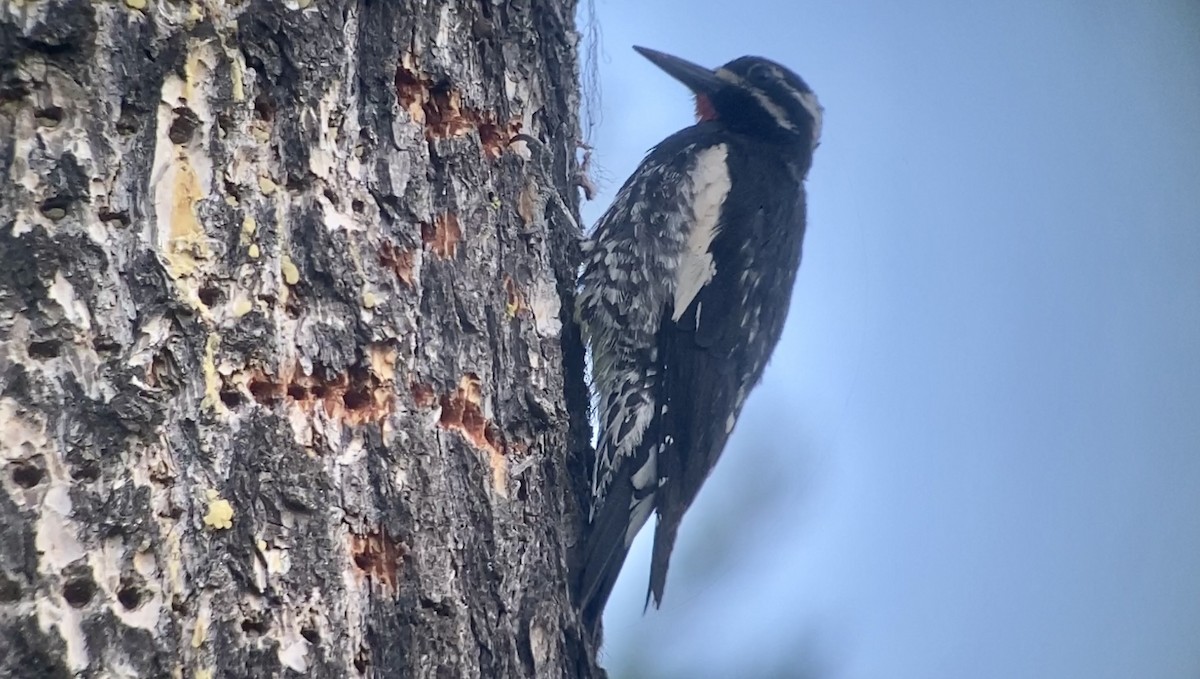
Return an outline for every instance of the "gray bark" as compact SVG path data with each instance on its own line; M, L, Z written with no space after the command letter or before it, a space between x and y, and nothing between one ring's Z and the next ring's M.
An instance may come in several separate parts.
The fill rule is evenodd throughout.
M0 676L39 677L601 677L568 595L569 563L580 527L588 432L581 349L569 314L576 257L578 97L574 2L350 1L3 0L0 4Z

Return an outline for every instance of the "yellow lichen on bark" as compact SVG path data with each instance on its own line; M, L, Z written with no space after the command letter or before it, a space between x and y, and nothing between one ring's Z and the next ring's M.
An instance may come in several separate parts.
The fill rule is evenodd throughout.
M207 510L203 519L204 525L217 530L231 529L234 512L231 504L228 500L221 498L217 491L210 489L206 492L208 503Z

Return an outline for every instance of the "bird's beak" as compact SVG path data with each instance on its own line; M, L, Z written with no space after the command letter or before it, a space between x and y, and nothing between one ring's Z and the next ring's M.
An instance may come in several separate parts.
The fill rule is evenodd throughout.
M688 87L694 94L708 96L714 93L725 84L712 70L671 55L644 47L634 46L635 50L667 73Z

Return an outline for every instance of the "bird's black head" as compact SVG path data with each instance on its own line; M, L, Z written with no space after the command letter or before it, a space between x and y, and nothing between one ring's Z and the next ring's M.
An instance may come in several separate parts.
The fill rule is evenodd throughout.
M697 116L702 120L716 120L736 132L813 149L820 139L823 110L815 94L801 78L786 68L768 59L750 56L737 58L714 71L668 54L641 47L634 49L692 90L696 97Z

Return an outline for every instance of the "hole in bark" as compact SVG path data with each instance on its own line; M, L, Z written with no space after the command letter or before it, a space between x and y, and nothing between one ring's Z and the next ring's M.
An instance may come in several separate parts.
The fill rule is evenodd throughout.
M285 188L293 192L299 192L308 188L313 182L313 175L309 174L297 175L289 173L285 182Z
M0 603L9 603L19 600L21 596L21 589L19 584L2 573L0 573Z
M301 634L311 645L318 645L320 640L319 632L312 628L306 627L301 629Z
M53 196L45 200L40 204L39 208L43 215L52 220L60 220L66 216L67 209L70 205L71 201L67 198L60 196Z
M435 218L434 223L421 223L421 231L423 242L440 258L454 258L457 251L457 246L462 239L463 233L457 217L454 213L444 213Z
M234 408L240 405L243 401L242 396L238 391L231 389L228 389L220 391L219 396L222 402L229 408Z
M299 514L313 514L314 507L308 504L304 498L298 497L288 494L281 494L280 501L282 507L287 510Z
M142 594L140 588L132 584L125 584L117 591L117 598L121 605L127 610L132 610L138 608L142 601Z
M356 199L351 202L352 210L357 213L362 213L365 208L363 201Z
M398 99L402 107L412 111L415 105L423 100L425 93L425 88L417 74L399 64L394 77L394 84Z
M116 222L115 226L128 226L131 220L128 212L123 210L114 210L108 207L99 207L97 213L98 218L104 222Z
M138 119L136 111L129 103L123 101L121 107L121 112L116 123L116 128L119 133L124 134L134 134L138 129Z
M13 469L11 475L13 482L20 487L26 489L31 488L39 484L46 474L43 469L30 462L19 462L13 465Z
M485 152L494 157L498 157L507 141L501 135L499 126L492 123L481 123L478 127L478 132L480 136L481 144Z
M63 588L63 596L69 605L76 608L81 608L87 605L93 599L96 589L95 582L89 577L79 577L68 581Z
M35 121L40 126L52 128L58 126L64 118L64 111L61 107L55 106L38 109L35 113Z
M117 351L121 348L119 343L109 337L99 336L93 339L92 344L93 349L102 353L109 353Z
M410 388L414 404L422 408L429 408L436 404L437 400L433 387L427 384L415 382L411 384Z
M278 400L280 394L277 385L263 380L251 380L248 387L255 400L261 404L271 404Z
M365 571L370 571L374 563L374 559L372 554L368 552L361 552L354 555L353 559L356 566Z
M379 251L379 260L381 264L390 270L410 289L414 287L414 256L412 251L406 248L398 247L385 241Z
M147 383L155 388L166 381L173 383L176 379L173 375L174 369L168 358L163 352L159 352L152 357L149 370L147 374Z
M57 340L47 340L43 341L35 341L30 343L28 347L28 353L32 358L43 359L55 358L59 355L61 347L61 342Z
M295 384L288 385L287 392L288 396L294 400L303 400L308 397L308 392L303 386Z
M199 300L207 307L212 307L221 302L224 296L220 288L216 286L209 285L201 288L198 293Z
M350 534L350 552L356 566L364 572L366 576L394 593L397 586L397 576L403 559L409 551L407 545L392 538L383 532L374 532L364 535Z
M267 620L260 620L244 619L241 624L243 632L252 637L257 637L266 633L269 627Z
M335 192L328 188L324 188L323 194L330 203L336 207L340 207L340 201L338 197Z
M274 117L276 109L275 105L263 96L260 96L255 99L254 111L256 117L266 122L271 122Z
M354 389L346 392L343 397L344 406L349 410L357 410L365 408L369 405L371 401L370 396L365 389Z
M365 647L360 647L353 663L356 670L359 674L366 674L369 666L368 651Z
M449 603L445 601L438 601L425 597L420 597L419 602L420 607L424 610L432 611L436 615L440 617L453 617L454 611Z
M89 482L97 480L100 474L99 463L95 460L85 460L71 470L71 475L73 479L84 482Z
M188 108L184 107L178 107L173 110L175 116L168 130L168 138L175 144L181 145L189 142L201 123L195 113Z

